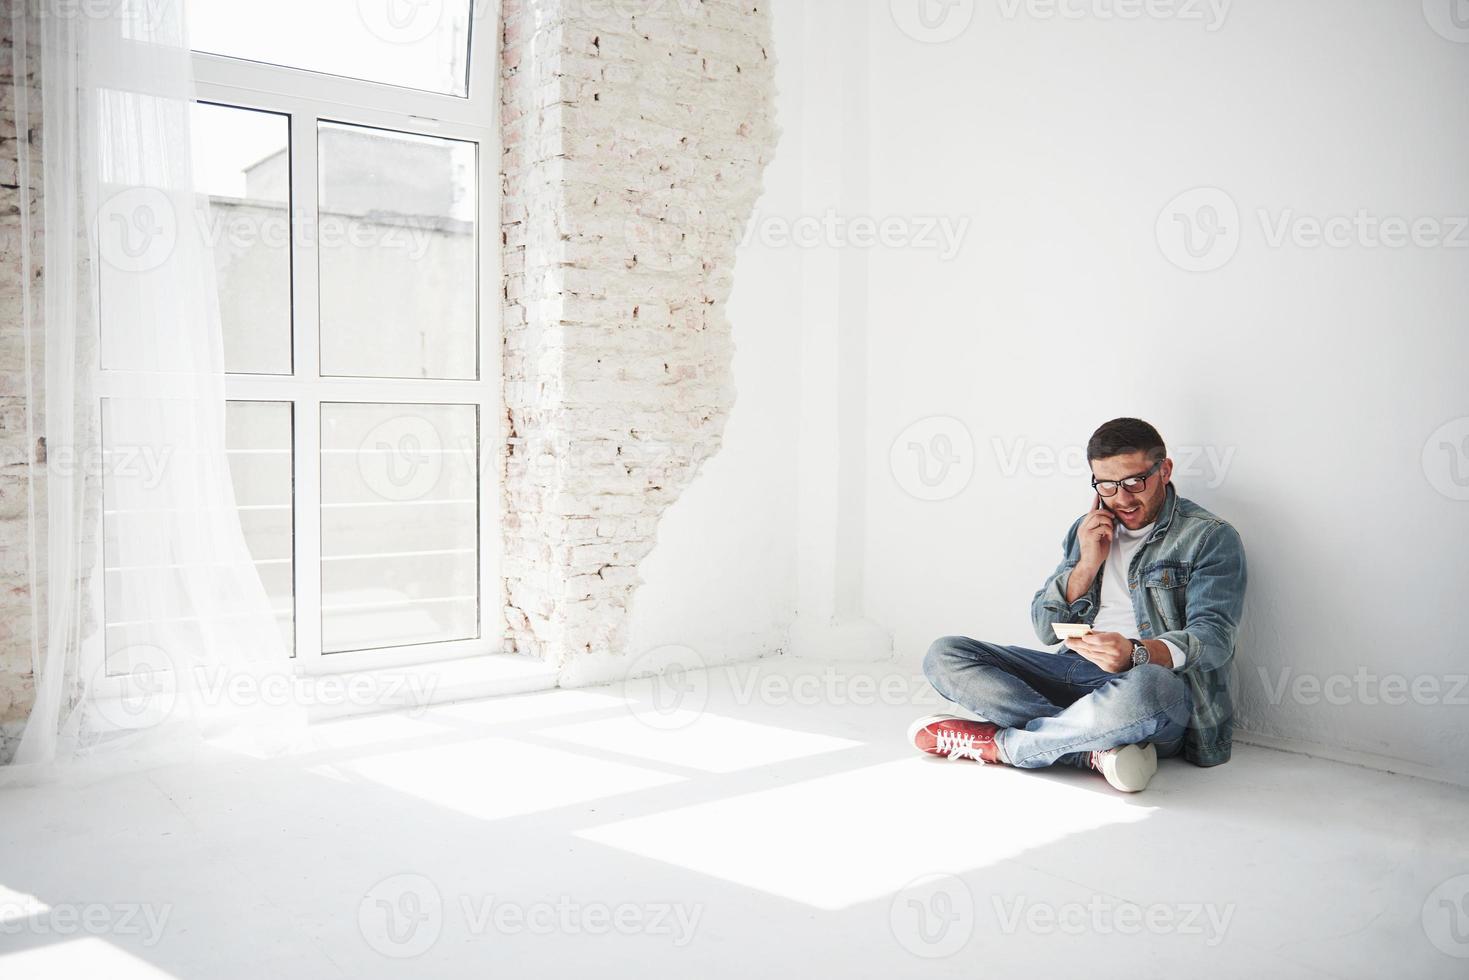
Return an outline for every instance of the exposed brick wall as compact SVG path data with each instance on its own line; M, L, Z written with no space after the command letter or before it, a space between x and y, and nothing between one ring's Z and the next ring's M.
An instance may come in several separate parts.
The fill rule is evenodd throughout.
M33 698L32 646L44 626L32 617L32 580L43 576L43 568L31 567L30 482L34 477L38 523L44 523L44 467L34 466L38 451L31 433L40 431L38 386L33 403L27 401L26 342L22 285L30 278L32 305L39 314L41 246L36 197L23 201L20 186L21 154L29 153L32 185L39 180L39 156L36 150L40 106L34 90L34 72L27 76L33 86L28 133L17 132L14 47L9 9L0 18L0 763L8 759ZM26 267L21 214L29 207L31 219L30 268ZM32 342L32 376L40 378L42 347L37 336ZM27 419L33 404L39 417ZM37 544L45 544L38 527Z
M733 398L731 328L725 312L739 235L751 213L776 139L769 16L760 4L741 0L506 0L504 14L502 127L504 132L505 390L510 435L505 477L505 570L508 646L561 665L581 653L621 653L640 562L654 546L658 520L718 446Z

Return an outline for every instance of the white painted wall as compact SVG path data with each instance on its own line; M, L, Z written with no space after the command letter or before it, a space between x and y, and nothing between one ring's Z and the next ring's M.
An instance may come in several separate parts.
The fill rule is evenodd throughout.
M1269 247L1256 210L1324 218L1357 213L1430 219L1469 215L1469 47L1433 31L1418 0L1298 0L1233 5L1218 31L1184 20L1044 19L1045 6L1004 2L952 5L956 17L973 10L970 26L948 44L919 43L897 28L886 0L871 2L871 211L878 216L942 215L974 222L952 262L917 248L870 252L866 614L895 629L898 656L915 663L933 637L953 632L1034 645L1027 612L1032 594L1058 558L1062 534L1090 500L1085 476L1006 462L1015 448L1078 452L1097 423L1124 413L1150 418L1170 442L1231 454L1228 467L1198 463L1177 481L1182 492L1235 523L1246 544L1252 577L1241 654L1240 717L1250 730L1420 766L1462 779L1469 774L1469 692L1452 679L1469 673L1469 642L1456 624L1469 586L1469 502L1436 490L1469 494L1469 384L1469 232L1457 228L1459 248ZM1183 272L1163 256L1154 223L1174 195L1201 185L1224 189L1242 212L1239 252L1217 272ZM916 472L889 466L889 449L902 431L927 416L954 416L972 438L973 481L950 499L926 503L904 492ZM1429 703L1382 704L1401 692L1371 681L1391 674L1440 687ZM1429 436L1452 419L1456 461ZM1301 674L1337 685L1325 694L1294 687ZM1078 0L1068 10L1116 9ZM1279 704L1266 694L1287 678Z

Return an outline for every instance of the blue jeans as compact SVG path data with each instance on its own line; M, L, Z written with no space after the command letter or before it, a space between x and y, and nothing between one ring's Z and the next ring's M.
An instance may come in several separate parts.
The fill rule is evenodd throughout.
M1187 683L1168 668L1150 663L1116 674L1106 672L1073 651L1046 652L989 643L951 635L933 642L924 661L925 676L941 695L1002 728L996 739L1003 760L1019 768L1037 768L1059 763L1087 768L1090 752L1129 744L1151 742L1161 758L1179 753L1190 715L1191 701Z

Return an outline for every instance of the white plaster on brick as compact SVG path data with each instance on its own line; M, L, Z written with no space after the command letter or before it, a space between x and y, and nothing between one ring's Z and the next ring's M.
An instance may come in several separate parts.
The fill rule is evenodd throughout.
M616 657L626 652L627 623L641 562L654 546L659 519L718 448L734 397L728 302L736 245L752 210L776 136L769 18L761 5L743 0L612 4L511 0L505 4L504 92L505 391L510 435L505 472L506 645L566 669L575 658Z

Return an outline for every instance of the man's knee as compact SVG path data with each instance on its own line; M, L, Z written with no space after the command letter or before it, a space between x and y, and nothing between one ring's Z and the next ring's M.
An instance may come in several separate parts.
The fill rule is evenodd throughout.
M948 674L952 669L958 647L966 638L956 636L945 636L936 640L930 645L923 662L923 673L930 683L937 687L940 679Z
M1147 714L1176 709L1188 696L1187 686L1183 679L1171 669L1157 664L1148 663L1132 668L1121 676L1122 687L1126 692L1128 706L1142 713Z

